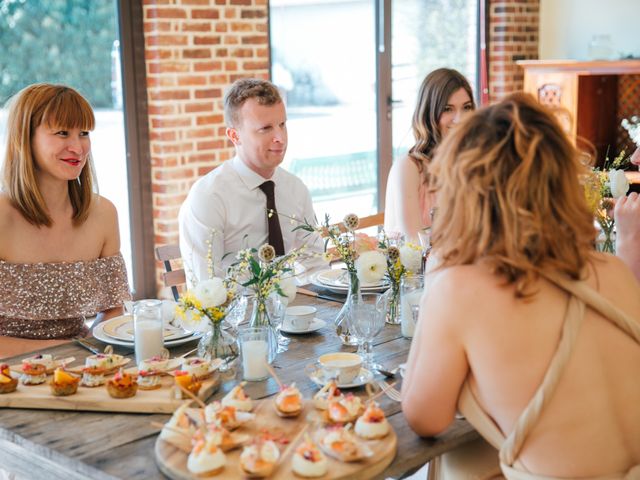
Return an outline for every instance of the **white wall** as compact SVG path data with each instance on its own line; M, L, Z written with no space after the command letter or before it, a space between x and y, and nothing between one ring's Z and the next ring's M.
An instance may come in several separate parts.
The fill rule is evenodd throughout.
M589 59L588 51L589 43L594 35L603 34L610 36L615 59L632 54L636 57L640 57L640 0L540 0L540 59L573 59L584 60Z

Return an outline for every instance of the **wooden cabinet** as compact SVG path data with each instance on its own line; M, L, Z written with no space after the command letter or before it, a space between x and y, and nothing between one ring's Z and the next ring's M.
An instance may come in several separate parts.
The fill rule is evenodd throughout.
M524 69L524 91L531 94L541 103L552 109L567 132L581 149L589 151L595 148L597 155L597 163L601 164L605 157L607 148L611 147L613 152L617 152L616 137L619 127L618 109L619 105L619 75L640 75L640 60L598 61L542 60L533 61L525 60L516 62Z

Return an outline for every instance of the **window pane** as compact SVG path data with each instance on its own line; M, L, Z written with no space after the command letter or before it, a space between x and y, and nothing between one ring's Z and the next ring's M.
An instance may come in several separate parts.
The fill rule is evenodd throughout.
M478 0L404 0L392 2L392 83L393 99L401 101L394 104L393 117L393 134L394 158L406 154L407 149L412 146L414 141L411 129L411 117L416 104L417 92L424 77L432 70L443 67L454 68L466 76L472 86L476 85L477 65Z
M340 221L346 213L353 212L363 216L377 211L377 166L374 3L369 0L344 2L332 0L271 0L270 7L272 62L272 78L285 94L288 114L289 147L283 166L301 178L311 191L316 213L320 218L326 213L330 214L333 222Z
M96 129L91 133L92 149L100 193L114 203L118 211L122 250L127 266L130 284L132 285L131 253L127 173L118 42L116 1L112 0L86 0L15 2L0 0L0 29L3 47L0 51L0 100L3 106L8 98L27 85L38 82L61 83L77 89L88 99L95 111ZM0 128L3 146L0 150L0 165L3 161L5 151L6 111L3 107L0 111Z

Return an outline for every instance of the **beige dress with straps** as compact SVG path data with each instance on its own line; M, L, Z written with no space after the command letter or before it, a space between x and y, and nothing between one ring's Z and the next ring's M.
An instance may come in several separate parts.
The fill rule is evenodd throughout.
M585 312L585 304L613 323L619 328L640 343L640 324L619 309L583 281L572 281L558 274L544 273L546 278L571 294L560 341L544 379L531 400L516 422L513 430L506 438L492 419L481 407L466 381L459 397L458 408L487 441L499 450L500 465L503 473L508 480L560 480L559 477L548 477L527 472L517 458L528 435L536 424L547 402L551 399L573 349ZM585 478L580 480L640 480L640 465L636 465L626 472L619 472L604 476Z

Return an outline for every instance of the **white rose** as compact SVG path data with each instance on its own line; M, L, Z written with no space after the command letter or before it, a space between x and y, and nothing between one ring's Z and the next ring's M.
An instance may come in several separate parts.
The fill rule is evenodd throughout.
M284 294L286 298L281 299L287 303L287 304L292 302L295 298L297 291L296 283L293 277L285 277L280 280L280 287Z
M405 268L410 271L415 272L420 272L422 265L422 252L420 247L406 244L400 247L400 261Z
M222 279L215 277L198 283L193 292L197 299L201 302L203 307L206 308L216 307L224 304L227 299L227 292Z
M611 170L608 174L609 178L609 182L611 193L614 198L618 198L622 196L626 195L629 189L629 183L623 170Z
M377 283L384 277L386 270L386 259L384 254L379 251L375 250L373 251L367 251L360 254L355 263L359 279L364 282L369 283Z

